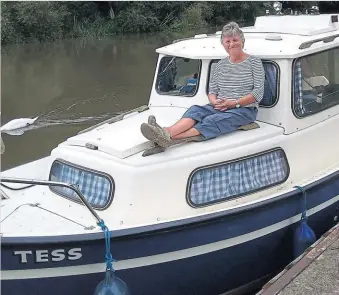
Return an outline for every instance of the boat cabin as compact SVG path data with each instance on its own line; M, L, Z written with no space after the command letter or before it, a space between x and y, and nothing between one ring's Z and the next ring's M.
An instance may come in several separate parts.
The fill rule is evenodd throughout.
M316 124L338 113L339 93L339 28L338 15L329 14L325 15L278 15L257 17L254 26L242 28L245 36L244 52L258 56L262 59L266 75L264 97L260 104L260 110L258 114L258 120L284 128L284 133L289 134ZM202 104L207 103L208 86L216 63L221 59L228 56L220 43L221 31L214 34L203 34L181 40L176 40L173 44L157 49L159 56L156 78L152 90L150 106L165 106L188 107L193 104Z

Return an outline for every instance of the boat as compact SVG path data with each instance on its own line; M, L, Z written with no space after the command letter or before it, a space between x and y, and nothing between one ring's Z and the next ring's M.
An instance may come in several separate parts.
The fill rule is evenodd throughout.
M308 14L270 14L257 17L253 26L242 28L246 39L244 51L261 58L265 69L265 92L254 127L246 128L207 141L179 143L160 151L142 136L139 126L154 115L159 125L168 126L177 121L192 104L206 104L209 81L217 61L228 56L220 43L221 32L202 34L179 40L157 49L158 59L148 105L139 107L83 130L56 146L47 157L1 172L1 286L3 294L37 294L90 295L103 278L105 271L105 236L98 224L103 220L109 231L115 274L125 282L133 295L202 295L239 294L254 288L281 270L293 259L293 236L303 214L307 213L307 222L318 238L337 222L339 213L339 135L339 14L320 14L316 11ZM301 206L306 200L306 209Z

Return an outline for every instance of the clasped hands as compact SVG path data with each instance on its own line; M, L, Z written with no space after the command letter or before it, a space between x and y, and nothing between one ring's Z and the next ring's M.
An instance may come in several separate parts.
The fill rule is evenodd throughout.
M237 100L235 99L217 99L211 102L211 103L214 108L215 109L221 111L226 111L228 109L235 108L237 103Z

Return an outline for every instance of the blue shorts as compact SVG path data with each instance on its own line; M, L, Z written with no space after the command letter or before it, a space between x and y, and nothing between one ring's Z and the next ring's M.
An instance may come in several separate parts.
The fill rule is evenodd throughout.
M231 110L221 111L215 110L211 103L203 106L195 105L191 106L184 114L182 118L190 118L198 122L192 127L199 131L205 140L213 138L223 134L229 133L236 130L241 126L254 122L256 118L258 110L254 107L250 107L248 108L244 107L229 109Z

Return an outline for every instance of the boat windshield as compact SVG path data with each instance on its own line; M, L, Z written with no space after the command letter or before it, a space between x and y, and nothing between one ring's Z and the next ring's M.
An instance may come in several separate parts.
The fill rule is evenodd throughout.
M201 61L199 60L179 57L170 56L166 56L161 59L159 66L156 85L156 90L159 94L166 95L193 96L196 94L198 88L200 76Z

